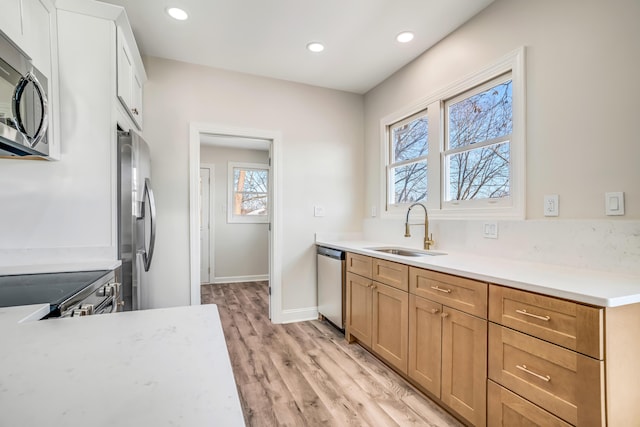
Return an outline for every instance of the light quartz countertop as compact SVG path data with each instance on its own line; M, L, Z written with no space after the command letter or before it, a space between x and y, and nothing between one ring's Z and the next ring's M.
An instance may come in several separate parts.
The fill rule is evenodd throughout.
M0 350L0 426L45 426L244 426L244 421L218 311L215 305L192 306L60 319L36 320L48 311L48 305L33 305L0 309L0 329L3 335Z
M513 260L460 253L449 252L445 255L413 257L394 255L374 251L370 248L391 247L401 246L361 240L345 241L335 240L316 240L317 245L333 248L401 263L418 267L529 291L603 307L616 307L640 302L640 277L600 271L595 271L555 265L525 262Z
M0 276L9 275L28 274L51 273L65 272L84 271L113 270L121 266L121 260L105 259L107 260L101 260L47 264L22 265L0 266Z

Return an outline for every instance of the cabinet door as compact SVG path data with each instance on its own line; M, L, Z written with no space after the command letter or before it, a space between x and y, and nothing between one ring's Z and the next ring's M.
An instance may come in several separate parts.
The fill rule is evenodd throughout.
M142 129L143 119L142 111L143 107L142 103L143 99L143 89L142 82L138 73L134 71L133 75L132 88L132 101L131 110L133 118L136 123L140 129Z
M373 281L373 315L372 350L385 360L397 368L403 373L407 373L408 347L408 293L392 287Z
M347 308L346 338L351 341L351 336L355 337L362 343L367 346L371 347L372 311L372 292L371 288L372 284L371 280L355 274L347 272L346 278Z
M440 398L441 369L442 305L437 303L414 295L409 295L409 345L408 376L435 396Z
M441 400L460 415L476 426L486 426L486 392L487 370L487 321L445 306L443 310L442 341L442 377Z
M51 66L51 13L56 14L52 6L43 4L40 0L27 0L23 1L24 19L25 49L32 58L33 65L50 80L52 79ZM51 11L47 8L51 7Z
M125 41L122 31L118 28L117 35L117 95L120 100L129 114L132 114L131 109L133 102L133 95L134 67L133 58L129 48Z
M2 10L0 14L0 31L4 32L13 42L19 45L22 45L23 39L22 16L22 9L21 0L2 0Z

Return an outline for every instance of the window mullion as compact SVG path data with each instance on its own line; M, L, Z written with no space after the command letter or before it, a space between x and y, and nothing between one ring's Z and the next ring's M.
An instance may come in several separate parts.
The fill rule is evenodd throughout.
M428 160L428 156L420 156L422 157L418 157L389 164L389 168L396 168L424 161Z
M446 150L442 153L445 155L452 155L467 151L484 147L492 145L496 145L502 143L511 141L511 134L509 134L504 136L472 144L459 147L452 149Z

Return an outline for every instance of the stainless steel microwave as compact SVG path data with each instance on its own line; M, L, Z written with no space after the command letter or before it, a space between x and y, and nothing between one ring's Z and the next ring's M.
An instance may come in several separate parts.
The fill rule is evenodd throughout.
M0 33L0 157L12 156L25 156L48 157L49 153L49 147L47 134L48 126L47 101L47 78L33 66L29 58Z

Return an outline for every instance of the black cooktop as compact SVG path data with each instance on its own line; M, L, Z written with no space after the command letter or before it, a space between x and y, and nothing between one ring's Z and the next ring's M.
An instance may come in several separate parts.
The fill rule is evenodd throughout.
M35 304L48 303L53 307L57 307L61 303L108 273L108 269L99 271L87 271L22 275L0 276L0 307L4 307Z

